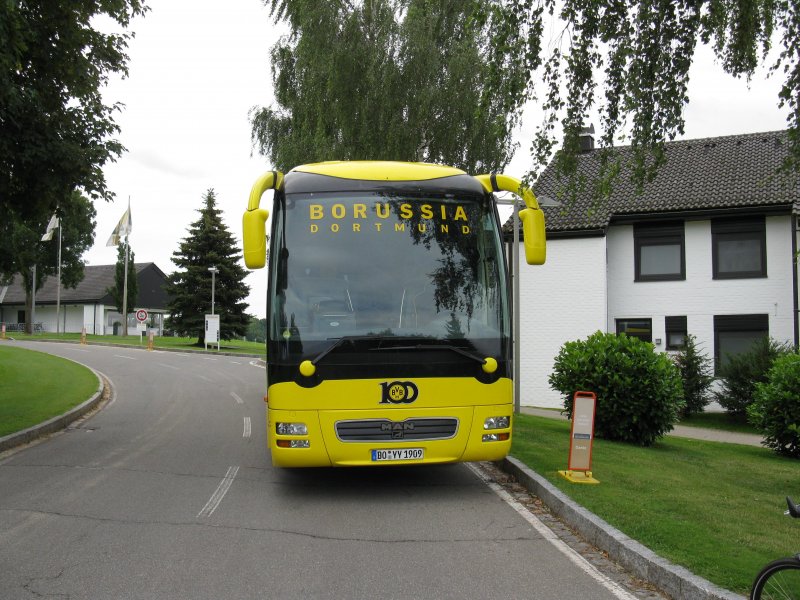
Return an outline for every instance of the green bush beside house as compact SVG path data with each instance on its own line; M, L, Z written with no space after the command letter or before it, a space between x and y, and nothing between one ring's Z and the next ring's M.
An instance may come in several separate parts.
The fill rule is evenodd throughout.
M595 422L595 433L597 437L649 446L673 428L685 406L683 386L679 370L668 356L655 350L652 345L637 338L598 331L584 340L568 342L562 347L555 361L554 369L549 378L550 386L564 395L564 405L569 416L572 416L572 397L576 391L591 391L597 394L597 414Z

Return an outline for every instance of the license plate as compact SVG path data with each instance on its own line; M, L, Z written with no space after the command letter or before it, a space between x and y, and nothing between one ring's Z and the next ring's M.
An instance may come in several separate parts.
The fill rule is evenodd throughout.
M373 462L398 461L419 460L424 458L424 450L421 448L405 448L403 449L373 449L371 452Z

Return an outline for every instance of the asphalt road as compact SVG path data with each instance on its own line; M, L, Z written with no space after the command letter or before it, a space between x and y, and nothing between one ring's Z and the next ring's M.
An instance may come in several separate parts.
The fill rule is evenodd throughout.
M113 384L114 396L99 413L60 434L0 460L0 598L188 598L471 598L590 599L631 598L560 543L531 515L509 503L467 465L433 467L336 470L285 470L272 468L265 446L264 370L246 358L143 351L125 348L22 342L18 345L71 358L104 373Z

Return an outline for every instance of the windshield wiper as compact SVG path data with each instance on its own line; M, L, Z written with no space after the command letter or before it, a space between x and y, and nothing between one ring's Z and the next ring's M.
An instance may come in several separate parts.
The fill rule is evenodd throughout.
M415 344L417 345L403 346L389 346L374 348L371 350L378 351L399 350L401 351L416 350L447 350L452 351L477 362L482 365L486 363L486 359L455 346L447 344Z
M372 341L370 340L380 341L384 340L385 336L356 335L351 336L344 336L337 338L335 342L329 346L314 358L310 362L315 366L332 351L346 343L350 343L358 341Z

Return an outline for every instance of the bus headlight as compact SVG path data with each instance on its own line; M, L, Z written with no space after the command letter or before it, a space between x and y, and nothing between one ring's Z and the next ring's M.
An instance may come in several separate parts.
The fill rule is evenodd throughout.
M276 425L276 433L280 435L307 435L308 433L306 424L302 423L288 423L278 422Z
M505 441L509 439L511 433L505 432L500 433L486 434L482 435L482 442L494 442Z
M485 420L484 425L484 430L504 429L509 427L510 417L506 416L496 416L494 417L490 417Z

